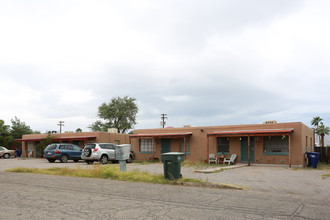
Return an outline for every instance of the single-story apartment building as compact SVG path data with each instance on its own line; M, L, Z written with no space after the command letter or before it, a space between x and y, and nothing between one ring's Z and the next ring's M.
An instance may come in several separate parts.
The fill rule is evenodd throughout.
M108 143L125 144L129 144L129 135L125 134L110 132L73 132L71 133L61 133L43 134L39 134L23 135L21 139L15 139L15 149L22 149L22 157L34 157L38 158L42 157L43 152L41 148L38 144L50 135L52 143L70 143L75 144L83 148L85 144L92 143ZM22 147L17 147L17 142L22 142Z
M133 135L130 135L130 142L135 155L135 160L141 160L160 159L162 153L171 152L181 152L185 153L185 159L193 161L208 161L209 154L213 154L220 158L224 157L228 158L233 154L237 154L236 162L260 164L272 164L294 166L306 166L305 151L313 151L314 143L314 133L312 129L300 122L293 122L291 123L279 123L240 125L220 126L194 127L147 129L135 130Z

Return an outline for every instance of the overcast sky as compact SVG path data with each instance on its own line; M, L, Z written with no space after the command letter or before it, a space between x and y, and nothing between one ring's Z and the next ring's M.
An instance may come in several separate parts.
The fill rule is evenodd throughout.
M160 128L161 113L166 113L168 117L167 126L180 127L184 125L204 126L260 123L266 120L276 120L280 122L302 122L309 126L313 116L320 116L326 125L330 126L330 107L329 98L330 76L330 1L326 0L276 0L270 1L258 0L170 1L142 0L134 1L34 0L0 0L0 118L10 125L10 120L16 116L36 131L59 130L58 121L65 121L64 131L73 131L80 127L83 131L89 131L88 126L97 120L98 106L118 96L136 97L139 110L136 128Z

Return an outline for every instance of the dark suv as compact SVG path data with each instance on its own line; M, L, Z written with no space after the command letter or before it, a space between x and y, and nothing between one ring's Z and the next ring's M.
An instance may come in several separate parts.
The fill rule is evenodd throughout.
M72 161L77 162L82 159L81 158L82 149L78 146L73 144L59 143L53 143L55 144L48 145L44 151L44 156L48 161L52 163L56 161L54 160L60 160L60 162L65 163L69 160L74 160Z

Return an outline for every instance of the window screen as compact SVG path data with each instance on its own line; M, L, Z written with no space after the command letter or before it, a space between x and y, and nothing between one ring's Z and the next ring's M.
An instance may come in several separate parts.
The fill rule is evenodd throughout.
M289 151L288 136L284 136L284 135L282 136L274 136L264 137L264 152L267 153L288 153Z
M225 137L218 137L217 140L217 152L220 153L229 153L229 138Z

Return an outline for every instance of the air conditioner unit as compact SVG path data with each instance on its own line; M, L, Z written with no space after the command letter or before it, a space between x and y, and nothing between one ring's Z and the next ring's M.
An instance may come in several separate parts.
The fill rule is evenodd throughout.
M264 121L263 124L275 124L278 122L275 120L267 120L269 121Z
M118 133L118 129L116 128L108 128L108 132L111 133Z

